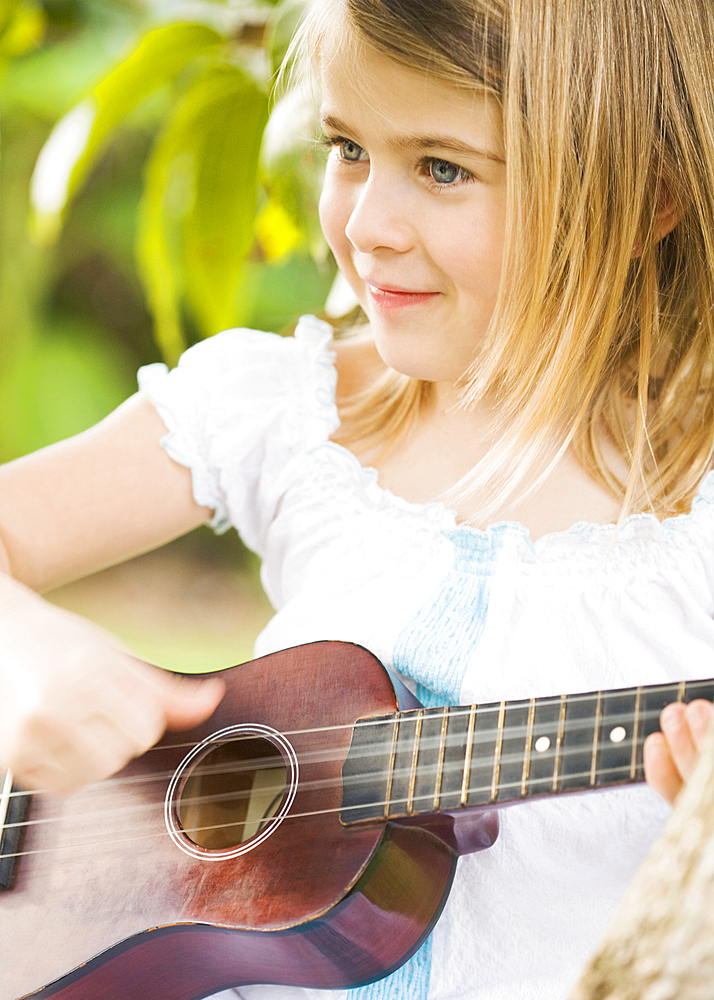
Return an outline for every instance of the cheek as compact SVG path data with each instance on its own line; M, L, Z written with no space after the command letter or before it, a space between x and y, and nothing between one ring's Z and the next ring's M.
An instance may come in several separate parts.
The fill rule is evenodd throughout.
M459 225L442 228L437 238L439 246L435 252L448 270L455 284L465 295L478 299L481 309L490 314L495 304L499 289L503 258L505 227L499 213L485 213L476 213L470 218L462 218Z
M321 227L326 240L337 260L341 263L348 243L345 233L345 228L349 219L349 209L344 193L327 172L319 202L319 215Z

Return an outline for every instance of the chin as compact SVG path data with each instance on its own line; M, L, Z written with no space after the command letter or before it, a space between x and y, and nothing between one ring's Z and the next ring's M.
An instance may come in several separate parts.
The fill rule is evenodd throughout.
M383 338L372 326L375 346L382 360L388 367L411 378L430 379L429 374L423 374L431 368L423 357L415 356L415 352L405 349L405 345L395 345L390 338Z
M454 383L458 381L464 368L456 374L452 367L444 364L444 359L434 356L430 356L428 352L405 349L406 345L396 345L385 341L377 335L375 339L375 345L380 356L386 365L396 371L411 378L431 382L443 382Z

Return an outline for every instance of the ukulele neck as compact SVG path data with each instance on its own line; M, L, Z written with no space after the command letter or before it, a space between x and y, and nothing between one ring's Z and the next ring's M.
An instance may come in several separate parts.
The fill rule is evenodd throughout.
M359 720L355 726L350 751L343 769L342 823L348 824L500 804L567 792L587 790L644 781L642 749L646 736L659 729L659 714L666 704L698 698L714 699L714 679L478 705L408 711L381 718Z
M16 791L13 786L13 777L11 772L0 772L0 890L7 889L11 886L16 867L18 849L23 821L27 805L28 797Z

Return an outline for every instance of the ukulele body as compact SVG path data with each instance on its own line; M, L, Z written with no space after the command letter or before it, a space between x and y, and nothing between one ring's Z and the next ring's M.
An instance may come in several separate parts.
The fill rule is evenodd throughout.
M269 983L340 989L382 978L404 963L423 943L441 912L453 878L457 855L491 846L498 830L495 812L469 811L351 827L341 824L342 771L356 719L383 716L414 705L399 700L386 669L368 651L348 643L322 642L283 651L222 672L228 692L212 717L193 731L166 734L157 746L113 777L64 800L32 796L14 882L0 897L0 1000L29 996L63 1000L195 1000L231 986ZM183 782L175 777L194 747L208 746L218 732L255 724L284 735L293 753L294 796L282 821L268 823L269 834L237 849L241 853L207 850L185 838L174 806Z

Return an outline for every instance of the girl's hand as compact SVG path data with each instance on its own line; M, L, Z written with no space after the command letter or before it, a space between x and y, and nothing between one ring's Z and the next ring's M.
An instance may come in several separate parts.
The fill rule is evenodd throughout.
M698 762L700 751L714 711L713 703L703 700L696 700L688 704L674 703L666 706L660 717L661 732L652 734L645 740L643 751L646 780L672 805L684 784L691 776Z
M20 786L66 795L89 783L106 778L152 746L167 728L185 729L198 724L211 714L222 697L225 685L218 679L193 680L166 673L117 648L116 640L89 622L53 606L11 579L0 575L0 769L10 769Z

